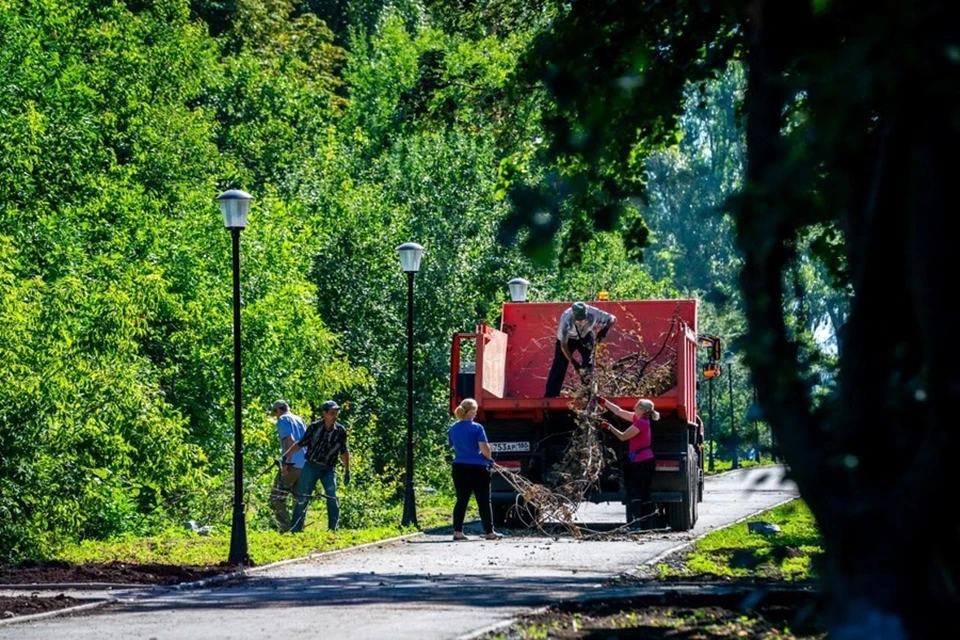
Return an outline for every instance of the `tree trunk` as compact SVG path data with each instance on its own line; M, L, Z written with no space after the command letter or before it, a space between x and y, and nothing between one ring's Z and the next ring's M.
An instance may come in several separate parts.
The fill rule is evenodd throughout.
M861 113L861 135L827 162L826 171L849 172L850 195L830 204L842 207L854 294L841 345L839 391L823 412L813 412L806 385L796 373L797 349L788 336L781 311L783 268L790 262L789 247L804 205L785 174L788 166L778 146L784 97L780 86L791 24L781 9L761 0L752 5L747 98L747 183L738 216L738 240L745 256L742 282L749 332L744 341L761 403L795 479L821 528L827 553L822 571L834 638L932 637L934 628L950 628L958 575L958 516L950 456L960 442L947 410L958 400L960 381L948 361L944 341L954 337L948 297L957 287L945 288L946 256L955 251L957 234L947 229L956 217L948 209L946 166L958 144L956 94L918 96L913 85L892 91L904 103L893 102L884 110ZM931 88L936 76L956 77L956 70L929 71ZM821 118L839 117L835 111L823 110ZM769 167L778 167L780 175L768 174Z

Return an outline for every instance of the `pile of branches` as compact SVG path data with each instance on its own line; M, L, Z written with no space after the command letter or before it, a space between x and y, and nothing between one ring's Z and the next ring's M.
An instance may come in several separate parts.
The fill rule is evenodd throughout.
M595 350L595 358L594 377L605 395L612 397L656 397L662 395L675 385L677 377L677 357L676 350L670 346L672 331L652 355L641 347L631 354L615 360L610 359L606 344L598 345ZM632 336L639 346L642 342L641 336Z
M578 507L598 484L605 468L616 465L616 451L605 444L598 426L605 411L598 406L599 396L620 397L657 397L672 387L676 378L676 354L667 351L668 340L664 340L664 346L652 357L641 351L617 360L611 359L604 343L594 349L594 365L592 373L579 369L580 379L569 392L575 424L563 457L547 474L547 485L536 484L512 471L495 465L494 470L519 494L511 513L526 527L539 529L543 534L545 524L561 524L572 536L581 537L586 534L601 535L577 524L574 518ZM622 529L634 523L627 523Z
M597 404L596 382L587 375L575 389L574 406L583 408L574 409L576 425L562 459L548 474L549 487L535 483L505 468L494 465L494 469L518 494L517 503L512 507L514 516L529 528L536 528L545 534L544 525L548 523L559 523L573 536L580 537L585 530L575 522L575 514L580 504L592 488L596 486L606 464L616 459L614 450L604 447L597 425L602 420L602 411Z

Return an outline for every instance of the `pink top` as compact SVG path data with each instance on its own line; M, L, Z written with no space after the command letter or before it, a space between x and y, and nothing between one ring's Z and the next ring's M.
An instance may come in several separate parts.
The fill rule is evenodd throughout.
M649 460L655 458L651 446L651 428L649 418L636 418L632 424L638 429L638 433L630 439L628 443L629 449L629 460L634 463Z

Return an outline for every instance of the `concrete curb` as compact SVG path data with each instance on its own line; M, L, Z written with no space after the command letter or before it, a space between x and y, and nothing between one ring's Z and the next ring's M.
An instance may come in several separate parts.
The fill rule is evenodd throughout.
M768 589L764 584L760 583L753 585L737 585L707 584L695 582L679 582L656 585L615 586L608 587L564 601L569 603L584 604L599 602L611 602L646 597L655 597L673 594L719 595L740 594L752 591ZM815 584L807 582L787 585L778 585L774 591L781 593L813 593L816 588Z
M90 582L88 583L32 583L10 584L0 584L0 591L27 591L50 590L81 589L93 590L100 589L126 589L149 588L157 586L149 583L110 583Z
M116 601L112 598L95 602L41 613L21 616L0 620L0 627L13 624L33 621L68 614L91 610L102 607Z
M520 615L525 616L535 615L546 612L553 605L546 605L529 611L509 619L500 621L469 633L465 635L457 636L456 640L474 640L488 634L496 632L511 626L519 620Z
M241 577L250 573L266 571L273 568L364 549L376 545L391 544L422 535L425 531L411 533L343 548L309 554L305 556L287 559L260 566L240 569L232 572L213 576L192 582L172 585L143 585L123 584L115 586L134 589L144 589L147 593L135 594L125 601L142 600L174 591L203 587ZM120 602L118 598L110 597L96 602L35 614L21 616L0 620L0 626L36 620L90 610L115 602ZM59 585L45 585L39 588L90 588L92 583L63 583ZM13 585L12 590L24 590L29 585ZM112 583L101 583L107 585Z
M622 589L622 586L606 586L602 584L578 596L559 600L555 603L534 609L487 626L481 629L456 637L456 640L475 640L487 634L507 628L518 622L522 617L539 614L562 602L587 602L601 599L602 592L611 589ZM643 563L644 566L652 566L666 557L693 545L698 540L720 529L716 529L703 533L690 540L686 541L659 554L652 559ZM799 498L797 495L740 518L720 528L721 529L733 526ZM635 571L627 571L618 575L631 575ZM723 474L742 471L738 469L725 472Z
M245 568L232 572L218 575L192 582L173 585L156 587L155 591L176 591L195 588L200 588L226 581L253 573L265 572L271 569L324 557L332 556L364 549L376 545L383 545L398 542L424 534L423 530L413 533L400 535L385 539L327 551L315 552L304 556L282 560L260 566ZM152 593L142 597L149 597Z
M706 532L686 541L659 554L652 559L643 563L643 566L653 566L667 557L692 546L700 539L716 531L734 526L758 515L777 508L800 497L798 496L785 499L761 510L740 518L722 527ZM628 571L619 575L632 575L636 571Z

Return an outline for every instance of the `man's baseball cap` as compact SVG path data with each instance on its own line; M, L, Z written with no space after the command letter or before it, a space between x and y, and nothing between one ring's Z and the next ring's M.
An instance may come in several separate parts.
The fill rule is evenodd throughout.
M331 410L340 409L339 405L334 401L330 400L324 402L321 407L321 412L326 412Z
M278 410L289 410L289 405L287 401L283 400L275 400L272 405L272 411L274 412Z
M586 304L583 302L575 302L571 307L574 319L577 320L584 320L586 317Z

